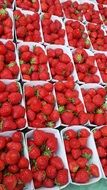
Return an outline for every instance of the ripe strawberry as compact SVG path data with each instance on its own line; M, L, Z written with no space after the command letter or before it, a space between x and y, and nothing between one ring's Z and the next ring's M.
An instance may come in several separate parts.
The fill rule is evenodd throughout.
M22 183L26 184L30 182L32 179L32 172L28 169L24 169L20 171L20 179L22 182Z
M74 138L73 137L70 141L70 145L71 149L75 149L80 148L80 143L78 139Z
M100 173L99 175L99 169L97 165L93 164L92 164L89 166L91 175L95 177L99 177Z
M22 105L17 105L13 106L13 108L12 113L13 111L12 115L14 119L18 119L22 117L24 117L25 113L25 109L24 108Z
M46 140L46 135L44 131L40 130L35 130L33 133L33 135L34 141L37 146L40 146L44 144Z
M100 128L100 131L103 137L106 137L107 135L107 126L104 126Z
M12 92L14 93L10 93L8 97L8 101L13 105L19 104L20 103L22 99L22 95L18 92Z
M6 145L6 138L2 136L0 136L0 150L2 150Z
M19 86L17 82L12 82L6 86L6 91L9 92L18 92L19 90Z
M52 137L48 138L48 140L46 142L46 148L44 152L45 155L49 155L48 154L50 155L52 153L53 153L57 152L58 148L58 142L56 137Z
M45 180L46 176L46 174L44 170L38 170L33 173L33 178L40 182L43 182Z
M49 156L42 155L37 158L36 162L38 169L45 170L48 165L49 158L47 157Z
M70 140L71 138L75 138L77 135L75 131L71 129L69 130L67 130L64 134L64 139Z
M80 138L78 139L80 143L80 147L83 148L87 146L87 140L89 139L85 138Z
M72 121L73 117L73 113L71 112L69 112L65 111L65 112L61 114L61 119L64 124L70 125Z
M93 130L94 139L96 140L100 138L101 138L101 132L98 128L98 130Z
M81 137L86 138L90 136L90 132L86 129L82 129L78 132L78 136Z
M105 158L107 155L106 151L103 147L99 146L97 148L98 153L100 158Z
M62 159L58 156L53 156L50 160L50 164L56 168L58 170L60 170L64 168L64 165Z
M88 160L87 159L83 157L79 157L76 161L79 167L81 168L85 168L85 167L88 162Z
M15 142L21 142L23 138L22 135L23 134L19 131L15 132L14 132L12 136L12 140Z
M78 159L81 155L81 150L79 149L73 149L71 150L72 156L74 159Z
M19 152L18 152L15 150L11 150L7 152L6 155L5 160L6 158L6 163L10 165L15 164L17 164L20 158L20 156Z
M79 167L79 164L74 160L70 161L68 161L68 165L69 165L70 172L76 173Z
M29 167L29 163L28 159L23 156L22 156L19 161L18 166L18 168L23 169L24 169Z
M19 152L23 151L22 150L22 146L21 142L9 141L11 142L8 142L6 146L8 150L15 150Z
M64 185L67 184L68 180L68 170L67 169L63 169L58 171L55 181L56 179L56 184L60 185Z
M57 170L53 165L49 165L48 167L47 165L46 173L47 177L49 177L51 179L55 179L55 178L57 174Z
M81 170L78 170L75 176L74 181L77 183L87 183L89 180L89 176L88 172L84 169L79 169Z
M92 151L90 148L86 147L87 148L83 148L82 151L82 157L83 157L89 160L92 156L93 152Z
M46 178L43 182L43 186L48 188L52 188L54 185L54 181L52 179L48 178Z
M97 113L99 114L95 114L94 118L95 124L101 126L99 125L104 125L106 122L104 115L101 113Z
M16 175L7 175L9 176L5 176L3 180L3 183L8 190L14 190L17 184L17 180L15 176Z
M32 147L32 144L29 148L29 155L30 159L37 159L40 155L40 151L38 147L33 145Z
M69 140L64 139L64 144L66 152L66 153L70 153L71 151Z

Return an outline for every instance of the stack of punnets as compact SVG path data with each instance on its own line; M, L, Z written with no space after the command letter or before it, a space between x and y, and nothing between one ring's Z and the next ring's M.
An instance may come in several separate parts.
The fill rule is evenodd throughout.
M87 187L92 188L105 187L107 176L107 0L44 0L1 0L0 3L0 190L17 190L52 189L56 190L61 189L76 189L80 188L83 189Z

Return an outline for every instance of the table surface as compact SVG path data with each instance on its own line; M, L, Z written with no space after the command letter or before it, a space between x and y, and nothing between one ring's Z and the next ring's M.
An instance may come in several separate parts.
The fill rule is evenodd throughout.
M65 188L63 189L66 190L107 190L107 180L106 179L102 179L96 183L92 184L93 185L83 186L82 185L80 186L72 185L72 184L68 186Z

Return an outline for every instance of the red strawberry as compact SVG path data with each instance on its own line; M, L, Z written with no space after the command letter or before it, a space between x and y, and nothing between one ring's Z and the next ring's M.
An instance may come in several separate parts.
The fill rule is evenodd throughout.
M69 140L64 139L64 144L66 152L66 153L70 153L71 151Z
M31 182L32 178L32 174L31 170L27 169L24 169L20 171L20 179L22 182L22 183L26 184L30 182Z
M85 168L85 167L88 162L88 160L87 159L83 157L79 157L76 161L79 167L81 168Z
M45 180L46 176L46 174L44 170L38 170L33 173L33 178L40 182L43 182Z
M36 162L38 169L39 169L43 170L47 168L49 159L48 156L42 155L37 158Z
M86 129L81 129L78 133L79 138L80 137L84 137L83 138L85 137L86 138L90 136L90 132Z
M74 130L70 129L71 130L67 130L64 134L64 139L71 140L69 139L74 138L78 135L77 134Z
M6 91L9 92L18 92L19 90L19 86L17 82L12 82L6 86Z
M71 150L72 156L74 159L78 159L81 155L81 150L79 149L73 149Z
M64 168L64 165L62 159L58 156L53 156L50 160L50 164L56 168L58 170L60 170Z
M22 95L18 92L12 92L14 93L10 93L8 97L8 101L13 105L19 104L20 103L22 99Z
M98 153L100 158L105 158L107 155L106 151L103 147L99 146L97 148Z
M17 132L14 132L12 136L12 140L15 142L21 142L23 139L22 133L19 131L15 131Z
M73 173L77 172L77 171L79 167L79 166L75 160L71 160L73 161L68 161L70 172L74 172Z
M74 138L73 137L70 141L70 145L71 149L75 149L80 148L80 143L78 139Z
M83 148L87 146L87 140L89 139L85 138L80 138L78 139L80 143L80 147Z
M33 145L34 146L30 146L29 149L29 155L30 159L37 159L40 155L40 151L38 147Z
M12 112L14 112L12 114L14 119L18 119L22 117L24 117L25 113L25 109L24 108L22 105L17 105L13 106L13 108Z
M92 154L93 154L91 149L87 147L85 148L83 148L82 151L82 157L83 157L89 160L92 156Z
M7 175L9 176L5 176L3 180L3 183L8 190L14 190L17 184L17 180L15 176L16 175Z
M61 119L64 124L70 125L72 121L73 117L73 113L71 112L69 112L65 111L65 112L61 114Z
M51 179L55 179L55 178L57 174L57 169L52 165L48 165L47 170L46 168L46 173L47 177L49 177Z
M97 130L93 130L94 139L96 140L100 138L101 138L101 131L96 129Z
M14 150L11 150L7 152L6 155L5 160L6 158L6 163L10 165L15 164L17 164L20 158L20 155L18 151Z
M20 169L24 169L29 167L29 163L28 159L23 156L22 156L19 161L18 166Z
M61 169L63 170L59 170L56 177L55 182L56 180L56 184L61 185L59 186L67 184L68 180L68 170L66 169Z
M43 186L49 188L55 187L54 186L54 181L52 179L48 178L46 178L43 182Z
M100 128L101 133L103 137L106 137L107 135L107 126L102 126L104 127Z
M33 135L34 141L37 146L40 146L44 144L46 140L46 135L44 131L40 130L35 130L33 133Z
M93 164L92 163L89 167L91 175L95 177L99 177L100 173L99 175L99 169L97 165Z
M87 183L89 180L89 176L88 172L84 169L79 169L81 170L78 170L75 176L74 181L77 183Z

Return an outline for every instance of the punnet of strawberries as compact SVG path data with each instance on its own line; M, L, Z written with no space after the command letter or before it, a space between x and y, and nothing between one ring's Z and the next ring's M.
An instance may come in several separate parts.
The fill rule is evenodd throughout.
M13 39L14 35L13 37L13 17L12 19L13 15L13 14L11 10L7 10L2 8L0 8L0 38L3 39Z
M15 45L12 41L8 40L9 41L0 41L0 78L3 79L16 79L18 78L19 70L19 66L18 66L16 58Z
M81 90L82 90L83 97L84 99L86 109L88 114L88 118L91 124L94 124L98 126L102 125L106 125L107 123L107 99L106 101L107 94L107 90L101 86L95 87L97 88L92 87L87 88L87 89L83 86ZM88 85L86 86L88 87Z
M11 82L7 83L7 84L1 81L0 82L0 131L7 131L11 130L20 129L24 128L26 124L25 113L25 109L23 105L22 104L22 95L20 91L20 88L19 83L15 82Z
M56 186L63 186L67 184L68 182L68 170L65 166L63 160L63 155L62 157L58 155L58 151L60 147L59 146L59 142L58 144L59 138L58 140L54 133L50 132L46 132L42 130L35 130L32 135L31 138L27 138L27 142L29 154L29 158L30 160L32 173L33 177L34 187L37 188L44 187L51 188Z
M88 38L88 34L86 33L84 25L80 22L75 20L66 20L65 24L66 28L67 36L69 45L76 48L82 48L89 49L91 45L90 42L90 40Z
M98 162L94 163L92 159L94 153L93 149L89 148L93 145L90 145L90 147L88 142L91 134L90 133L88 129L82 128L83 129L79 129L76 131L72 129L70 129L66 130L63 134L63 139L66 152L69 168L71 176L72 181L76 183L82 184L83 183L87 183L93 178L97 178L100 176ZM76 127L75 125L74 128ZM97 157L96 158L97 160Z
M29 168L29 161L24 153L24 149L25 149L23 142L24 141L23 136L21 132L16 131L16 132L9 133L9 136L7 132L0 134L0 189L2 190L6 189L9 190L13 190L18 189L23 190L26 185L31 182L32 178L32 173L30 169Z
M93 129L93 133L97 148L97 149L100 159L103 169L105 175L107 178L107 150L106 152L107 144L107 125L100 127L97 129L98 128Z
M38 45L33 45L35 46L32 45L30 46L23 43L22 44L19 48L18 51L19 55L19 59L20 67L23 81L24 80L45 80L43 81L51 79L50 78L50 72L49 70L47 61L48 61L46 53L44 50L44 48L41 44L41 47L38 43Z
M27 13L23 11L19 10L15 10L14 12L14 16L16 31L16 37L18 40L30 42L40 42L42 41L40 29L40 17L38 13L31 12L27 12Z
M26 110L28 122L29 126L33 128L40 128L49 127L53 128L56 127L57 123L59 120L59 112L58 112L55 100L55 96L53 90L53 84L51 83L45 83L44 81L44 84L38 83L38 85L36 85L36 83L32 85L34 86L27 85L26 84L24 88L25 94L25 98Z

